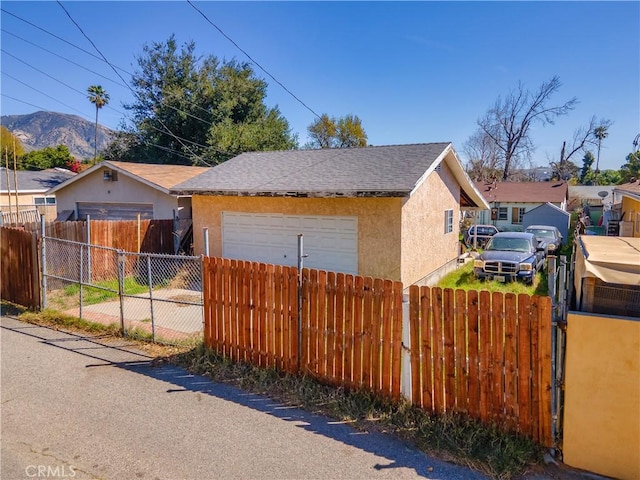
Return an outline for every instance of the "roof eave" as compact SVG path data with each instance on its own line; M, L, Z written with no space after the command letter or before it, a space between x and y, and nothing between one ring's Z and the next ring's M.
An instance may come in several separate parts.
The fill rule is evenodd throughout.
M300 198L365 198L372 197L383 198L406 197L411 193L405 190L386 190L364 191L280 191L246 190L221 190L199 189L171 189L169 194L183 196L225 196L248 197L277 197Z

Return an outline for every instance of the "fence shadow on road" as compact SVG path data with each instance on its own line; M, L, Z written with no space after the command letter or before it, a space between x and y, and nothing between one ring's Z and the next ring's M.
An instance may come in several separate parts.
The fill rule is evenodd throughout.
M249 393L233 386L213 382L205 377L191 374L183 368L168 364L158 365L153 358L136 349L135 345L125 339L72 333L16 321L17 322L3 322L1 328L36 338L42 342L89 358L97 362L87 364L87 368L110 366L121 368L165 382L172 386L165 392L170 395L178 395L184 392L191 392L209 395L238 404L289 422L295 422L297 426L313 433L335 440L385 459L386 463L380 462L373 467L380 471L395 468L406 468L411 469L424 478L462 478L459 467L431 457L389 436L380 433L359 431L345 423L279 403L263 395ZM486 478L481 474L465 470L464 479Z

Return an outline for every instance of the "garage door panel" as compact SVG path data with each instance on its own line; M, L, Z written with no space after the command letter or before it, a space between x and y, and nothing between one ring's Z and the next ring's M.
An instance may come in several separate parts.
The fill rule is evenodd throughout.
M297 244L298 234L302 233L304 238L305 267L357 274L357 218L307 215L302 216L275 214L251 214L231 212L223 212L223 257L294 266L297 265Z
M137 219L138 215L143 219L153 219L153 204L131 203L103 202L77 202L78 219L82 220L86 220L88 214L94 220L130 220Z

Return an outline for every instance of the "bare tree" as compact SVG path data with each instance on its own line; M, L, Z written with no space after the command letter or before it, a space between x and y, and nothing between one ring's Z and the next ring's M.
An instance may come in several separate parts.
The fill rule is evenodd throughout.
M486 135L480 129L463 144L463 151L469 160L466 167L467 172L471 178L477 181L489 181L496 177L501 171L501 166L498 149L495 143Z
M517 89L511 92L503 99L499 96L494 105L478 123L481 132L494 142L500 153L500 159L502 163L502 179L507 180L510 172L520 161L530 158L534 146L529 133L533 124L537 122L543 125L554 124L556 117L566 114L574 108L578 101L575 97L559 106L548 106L550 98L562 86L558 76L554 76L550 81L542 83L537 92L526 91L523 84L519 83Z
M586 152L588 146L594 146L599 144L598 134L603 128L606 136L606 131L613 123L607 119L602 119L598 120L594 115L586 127L581 127L574 132L571 143L563 142L560 154L560 158L558 162L550 162L555 177L562 180L567 180L577 173L578 169L576 165L571 159L576 154Z

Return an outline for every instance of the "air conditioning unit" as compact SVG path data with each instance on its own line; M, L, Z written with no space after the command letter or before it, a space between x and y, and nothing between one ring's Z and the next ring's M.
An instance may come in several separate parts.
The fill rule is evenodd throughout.
M103 169L103 180L106 181L117 181L118 179L118 172L114 170L105 169L104 171Z

